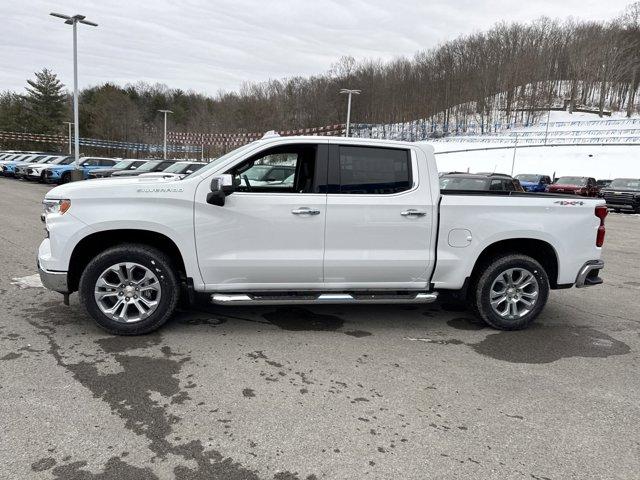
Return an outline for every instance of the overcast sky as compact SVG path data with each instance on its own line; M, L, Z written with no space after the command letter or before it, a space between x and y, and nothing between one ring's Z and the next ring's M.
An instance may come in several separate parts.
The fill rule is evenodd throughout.
M296 75L308 75L324 72L341 56L389 59L399 56L408 56L460 35L485 29L499 21L527 21L542 16L598 20L614 18L631 0L365 0L268 1L264 0L57 0L0 0L0 16L3 20L0 37L0 90L22 91L26 81L36 71L46 67L56 72L68 87L72 88L72 29L61 20L48 16L51 10L72 15L78 13L99 24L97 28L81 25L79 29L79 81L81 87L112 81L122 85L139 81L158 82L174 87L212 94L220 90L235 90L245 81L259 81Z

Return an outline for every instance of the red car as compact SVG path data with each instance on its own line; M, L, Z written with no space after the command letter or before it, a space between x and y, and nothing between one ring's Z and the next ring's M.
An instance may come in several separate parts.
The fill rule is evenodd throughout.
M555 182L548 186L548 192L553 193L573 194L588 197L597 197L598 193L598 189L595 178L589 177L568 177L560 177L554 181Z

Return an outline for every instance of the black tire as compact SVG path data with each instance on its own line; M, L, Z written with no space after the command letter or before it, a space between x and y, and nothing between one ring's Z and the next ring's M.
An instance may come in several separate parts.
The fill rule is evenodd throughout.
M69 183L71 179L71 175L70 172L67 172L62 175L60 180L60 184L64 184Z
M173 313L179 300L180 292L175 270L169 257L162 252L150 246L139 244L124 244L107 249L91 260L82 273L79 284L79 295L81 304L99 326L110 333L120 335L137 335L149 333L161 327L170 317ZM122 262L132 262L137 263L149 269L157 276L161 294L157 309L147 317L132 323L122 323L111 318L101 311L94 297L95 286L100 275L108 268Z
M531 257L520 254L509 254L502 256L494 257L483 264L479 269L469 288L469 307L478 317L492 327L501 330L518 330L526 328L536 319L546 304L550 289L548 275L540 263ZM538 289L538 294L532 308L526 313L520 317L511 319L501 316L492 308L490 300L490 293L493 282L504 272L513 268L522 269L527 271L533 275L537 281Z

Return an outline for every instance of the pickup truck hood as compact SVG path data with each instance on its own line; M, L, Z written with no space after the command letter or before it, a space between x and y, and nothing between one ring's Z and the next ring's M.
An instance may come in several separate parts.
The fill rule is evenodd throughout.
M141 178L136 176L134 177L122 177L118 178L111 177L99 179L92 179L64 184L54 188L46 194L46 198L70 198L68 199L98 196L113 193L130 190L133 194L142 188L148 188L155 192L162 193L162 189L168 189L177 188L182 191L180 181L176 181L159 177L151 177Z

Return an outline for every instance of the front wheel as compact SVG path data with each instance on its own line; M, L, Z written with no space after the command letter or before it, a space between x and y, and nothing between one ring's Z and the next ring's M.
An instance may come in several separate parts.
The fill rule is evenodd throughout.
M492 327L503 330L518 330L528 327L540 313L546 304L549 293L549 280L546 272L539 262L529 256L518 254L513 254L495 258L486 263L472 283L469 293L470 308L484 321Z
M149 333L157 329L167 321L175 309L179 296L179 286L170 259L162 252L149 246L128 244L110 248L101 253L89 262L80 279L79 290L80 301L86 310L102 328L111 333L121 335L133 335Z

